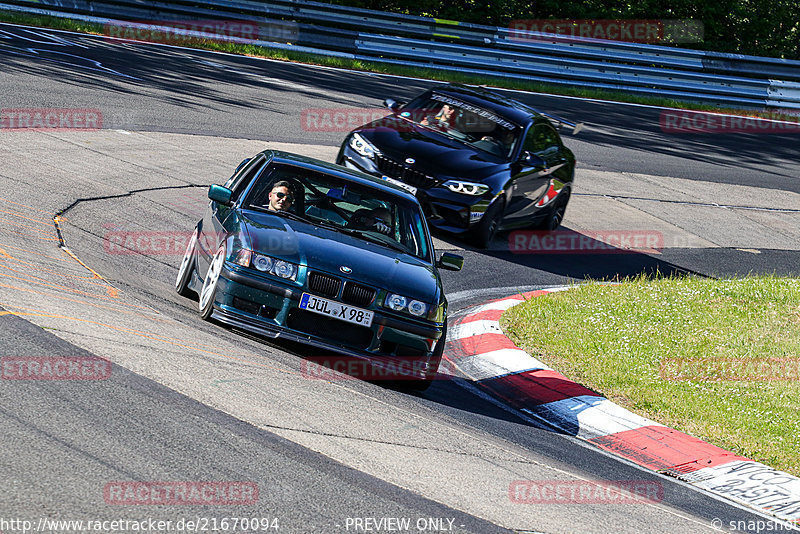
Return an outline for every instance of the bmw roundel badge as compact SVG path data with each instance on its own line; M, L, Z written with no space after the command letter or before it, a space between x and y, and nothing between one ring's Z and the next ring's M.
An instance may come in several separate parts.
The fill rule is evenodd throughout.
M348 274L352 273L352 269L346 266L340 266L340 271L343 273Z
M406 158L405 161L405 163L409 165L412 165L417 161L413 158Z

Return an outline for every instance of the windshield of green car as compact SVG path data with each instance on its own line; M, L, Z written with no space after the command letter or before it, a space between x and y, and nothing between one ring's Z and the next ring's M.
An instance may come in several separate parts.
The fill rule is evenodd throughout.
M424 217L418 204L410 200L375 187L360 184L332 175L292 165L273 163L260 175L244 200L243 207L301 219L396 251L405 253L430 261L431 248L424 223ZM276 193L281 195L281 202L277 202Z

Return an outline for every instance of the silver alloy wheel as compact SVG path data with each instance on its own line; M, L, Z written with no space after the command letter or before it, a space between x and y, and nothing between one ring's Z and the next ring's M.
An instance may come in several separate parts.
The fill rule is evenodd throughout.
M224 244L219 247L210 265L204 281L199 300L199 311L204 312L213 298L225 258L225 246Z
M185 277L186 277L186 273L190 265L194 249L197 242L198 231L196 227L186 248L181 265L180 265L175 285L177 291L181 293L186 284Z

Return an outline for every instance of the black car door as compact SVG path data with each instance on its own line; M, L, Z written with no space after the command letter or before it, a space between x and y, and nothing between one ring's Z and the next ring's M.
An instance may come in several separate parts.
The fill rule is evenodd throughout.
M558 134L548 123L533 123L525 134L520 159L511 165L511 172L512 176L510 201L506 209L505 224L521 224L529 220L536 210L536 203L547 190L551 173L564 165L562 152Z

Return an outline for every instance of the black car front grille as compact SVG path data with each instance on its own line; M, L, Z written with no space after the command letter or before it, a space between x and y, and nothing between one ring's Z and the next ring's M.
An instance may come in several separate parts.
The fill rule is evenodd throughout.
M338 295L341 282L338 278L323 273L311 272L309 275L308 285L310 290L317 294L325 297L334 298Z
M376 161L379 171L385 175L402 181L413 186L424 188L431 187L436 184L436 181L418 170L413 169L380 154L376 154Z
M358 284L354 282L349 281L345 283L342 300L347 303L359 306L365 307L371 304L376 294L375 290L369 287Z

